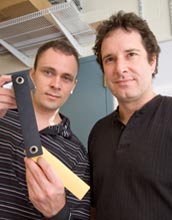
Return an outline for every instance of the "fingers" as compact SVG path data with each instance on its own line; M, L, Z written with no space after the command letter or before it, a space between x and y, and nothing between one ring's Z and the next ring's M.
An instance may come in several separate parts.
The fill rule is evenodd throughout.
M0 87L0 103L3 103L16 104L14 92L12 89L9 89Z
M3 88L4 85L5 87L6 83L11 83L12 79L10 75L2 75L4 76L0 76L0 95L9 96L12 98L16 97L14 96L14 92L13 89L9 89L7 86L7 88Z
M30 191L31 195L34 195L36 193L40 194L42 193L42 189L40 188L45 188L40 186L40 182L45 182L46 180L45 176L43 172L40 168L32 159L26 158L25 157L26 174L26 179L28 187L28 188ZM41 180L43 181L40 181Z
M9 75L4 75L0 77L0 117L4 117L3 116L9 108L10 109L15 109L16 107L16 102L14 93L13 89L9 89L1 87L7 82L11 82L11 76Z
M43 169L46 176L48 180L52 183L53 183L60 185L58 186L63 185L63 183L61 179L57 174L57 173L54 169L44 158L40 157L41 158L38 158L37 162L39 166Z
M2 84L3 85L7 82L11 82L12 78L11 79L11 75L1 75L0 78L0 85L2 88Z
M47 162L44 158L39 158L37 163L35 162L30 158L25 158L26 174L26 178L28 189L29 197L34 206L45 216L50 217L57 213L64 205L66 201L65 197L65 193L64 186L60 178L56 172L54 170Z
M61 179L57 174L56 172L50 164L43 158L42 157L38 158L37 163L36 163L30 158L25 157L25 163L28 170L30 170L30 171L36 180L39 182L40 178L44 178L46 182L47 181L53 183L58 183L63 185L63 183Z
M5 89L0 87L0 118L2 118L6 113L8 109L15 109L17 108L16 104L16 100L15 100L13 92L12 93L11 89Z
M58 189L58 193L64 193L64 185L61 179L56 172L51 166L44 158L40 157L36 164L32 159L28 158L25 158L26 170L27 174L26 177L28 177L28 184L32 185L32 188L34 185L34 189L32 190L46 191L47 189L51 190L52 189L53 191L53 187Z

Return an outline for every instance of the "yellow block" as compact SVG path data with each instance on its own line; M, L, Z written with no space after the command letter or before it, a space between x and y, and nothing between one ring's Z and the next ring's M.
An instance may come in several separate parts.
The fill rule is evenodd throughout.
M81 200L90 188L89 185L88 185L74 173L65 165L57 158L54 156L48 151L43 147L42 146L43 151L43 155L31 158L36 162L38 158L38 157L42 157L56 170L58 174L61 178L63 182L65 187L79 199Z

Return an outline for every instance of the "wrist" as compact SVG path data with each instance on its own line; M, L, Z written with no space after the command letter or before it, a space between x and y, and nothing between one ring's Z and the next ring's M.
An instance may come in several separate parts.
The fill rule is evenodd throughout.
M71 214L70 209L67 203L66 203L62 209L55 215L50 218L47 218L47 220L70 220L71 218Z

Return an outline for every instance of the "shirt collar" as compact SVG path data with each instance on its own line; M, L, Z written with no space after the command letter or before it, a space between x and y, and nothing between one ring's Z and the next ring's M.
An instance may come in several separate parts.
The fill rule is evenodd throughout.
M70 126L70 122L68 118L60 113L60 116L62 120L58 125L51 126L47 127L39 132L42 134L48 134L52 136L57 136L59 135L67 139L70 139L72 134L71 131Z
M145 113L146 111L150 111L150 108L151 110L153 105L154 107L157 106L158 108L159 103L161 100L162 96L160 95L156 95L156 96L146 103L143 107L136 111L135 112L133 115L141 115ZM117 106L116 110L114 112L114 119L118 121L120 121L119 110L119 106Z

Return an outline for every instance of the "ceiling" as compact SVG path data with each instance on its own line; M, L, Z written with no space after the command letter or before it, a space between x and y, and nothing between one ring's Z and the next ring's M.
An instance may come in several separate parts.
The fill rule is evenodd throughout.
M4 21L11 19L28 14L51 6L51 3L47 0L43 0L39 1L35 0L34 1L30 0L12 0L14 1L8 0L1 0L0 9L0 20L1 22Z
M77 49L78 53L81 57L87 55L91 49L93 43L95 39L95 30L94 30L98 23L88 24L82 20L82 12L81 5L79 0L67 0L69 1L61 0L1 0L0 9L0 55L7 53L11 53L27 66L32 66L33 58L38 47L45 42L59 38L63 38L70 42L73 46Z

